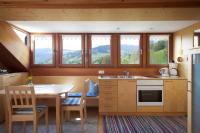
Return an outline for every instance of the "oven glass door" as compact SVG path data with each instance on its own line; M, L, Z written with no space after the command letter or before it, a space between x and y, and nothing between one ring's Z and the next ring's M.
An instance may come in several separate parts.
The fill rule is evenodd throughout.
M136 89L138 89L137 92L137 105L142 106L162 106L163 104L163 86L140 86Z
M162 90L139 90L139 102L162 102Z

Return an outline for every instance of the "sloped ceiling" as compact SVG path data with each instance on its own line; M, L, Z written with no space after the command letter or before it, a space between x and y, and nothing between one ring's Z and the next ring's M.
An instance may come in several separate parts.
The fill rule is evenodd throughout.
M18 37L14 31L13 31L11 26L9 24L0 21L0 58L0 62L4 64L7 68L14 72L18 72L27 71L29 68L29 50Z

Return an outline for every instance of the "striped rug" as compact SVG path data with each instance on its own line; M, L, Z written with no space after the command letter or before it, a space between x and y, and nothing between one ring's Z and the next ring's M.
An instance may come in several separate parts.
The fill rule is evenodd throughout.
M184 116L103 116L104 133L186 133L187 131L187 118Z

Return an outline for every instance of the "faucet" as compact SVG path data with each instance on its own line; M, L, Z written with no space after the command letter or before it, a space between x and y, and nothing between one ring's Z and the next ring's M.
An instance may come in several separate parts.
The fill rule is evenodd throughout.
M123 75L126 77L130 76L129 75L129 72L127 71L123 71Z

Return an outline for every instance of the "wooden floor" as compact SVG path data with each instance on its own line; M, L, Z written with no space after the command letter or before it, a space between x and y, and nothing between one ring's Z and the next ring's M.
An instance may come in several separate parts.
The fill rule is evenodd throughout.
M79 130L81 129L80 126L79 113L77 112L73 112L71 115L71 120L66 122L64 122L63 131L63 133L81 133L79 132L86 133L97 133L98 121L98 108L88 108L87 113L88 111L88 118L84 127L84 129L83 131ZM49 133L55 133L55 110L51 108L50 110L49 108ZM23 133L24 131L23 127L21 122L16 122L18 123L14 123L13 133ZM38 133L45 133L46 131L44 120L44 118L41 118L38 125ZM27 125L26 129L27 133L32 133L33 131L32 123L30 122L31 123L27 123ZM5 129L3 124L1 122L0 124L0 133L5 133Z

